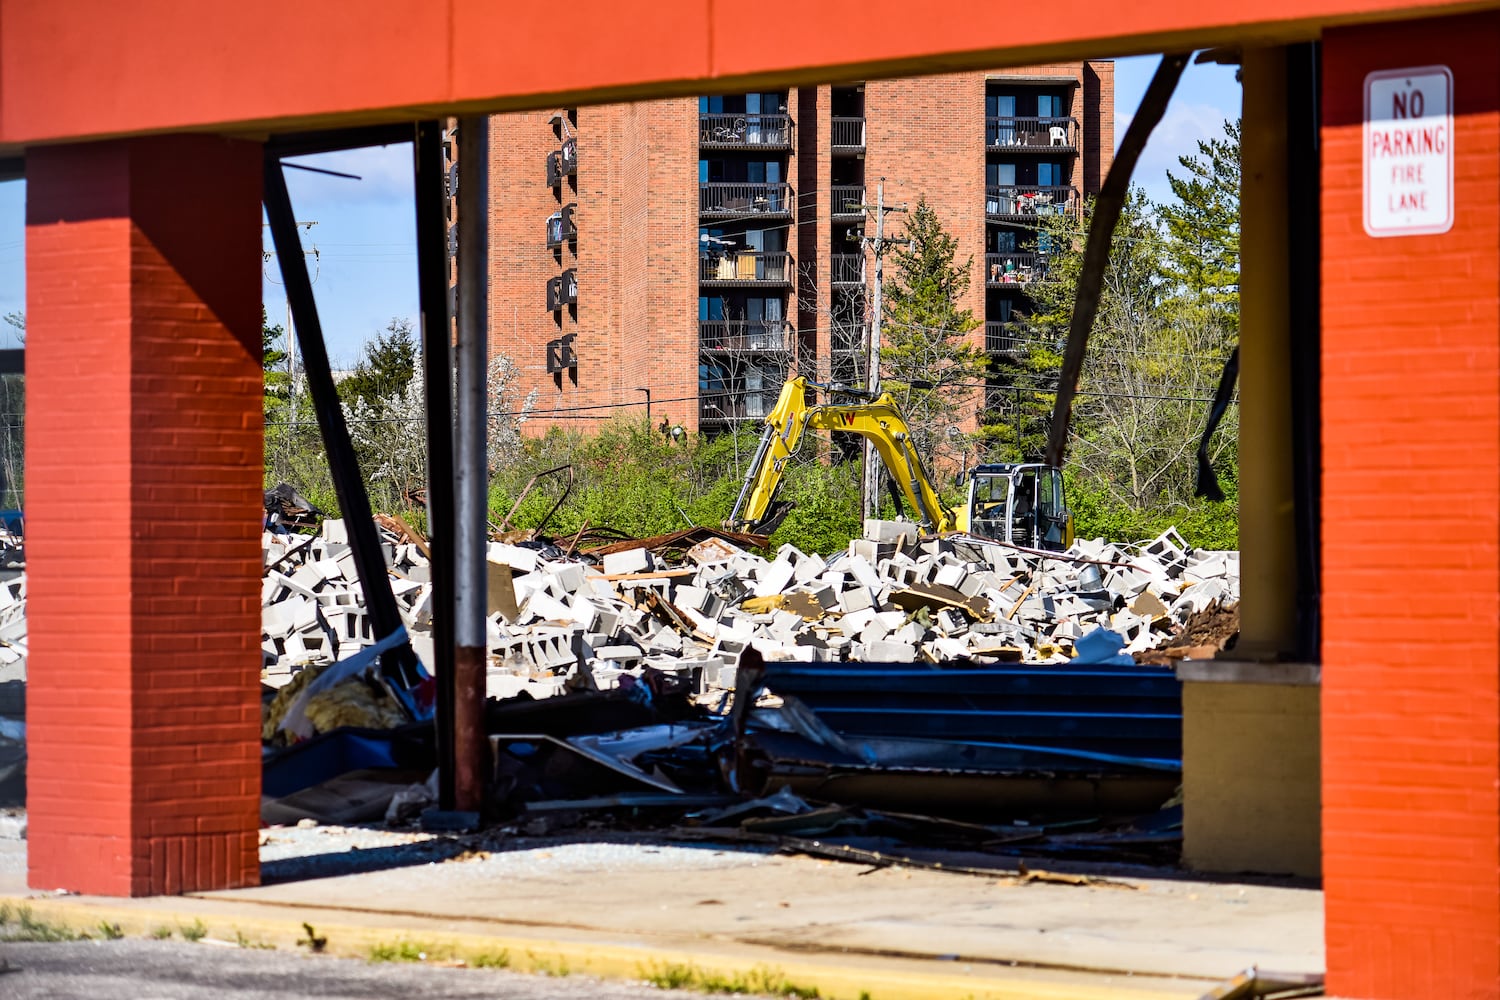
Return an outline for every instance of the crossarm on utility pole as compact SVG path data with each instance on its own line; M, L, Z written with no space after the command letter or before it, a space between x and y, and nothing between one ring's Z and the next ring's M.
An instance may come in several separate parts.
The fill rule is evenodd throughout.
M1165 54L1122 141L1095 202L1070 322L1068 338L1050 425L1045 458L1046 465L1062 467L1071 417L1071 410L1099 301L1114 231L1129 191L1130 177L1148 138L1163 116L1191 53Z

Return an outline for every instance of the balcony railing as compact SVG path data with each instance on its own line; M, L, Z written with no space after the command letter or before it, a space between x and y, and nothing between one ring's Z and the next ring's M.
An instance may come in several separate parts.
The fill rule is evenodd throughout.
M1040 216L1074 214L1081 208L1081 202L1076 189L1070 186L1035 186L1004 185L987 187L985 211L987 218L993 221L1025 220Z
M985 351L992 353L1015 353L1021 351L1030 340L1027 336L1025 324L1015 321L985 322Z
M792 276L792 258L788 252L746 252L700 256L700 281L706 284L725 285L790 284Z
M577 231L574 215L576 206L568 205L558 212L548 217L546 224L546 243L549 248L559 247L566 242L577 239Z
M564 142L559 149L548 154L546 161L547 182L549 186L555 187L560 185L563 177L572 175L576 175L577 163L577 154L576 139L570 138Z
M988 117L986 131L986 143L988 147L1021 148L1041 150L1057 148L1072 150L1078 147L1078 124L1073 118L1051 117Z
M699 321L700 349L709 352L733 352L788 353L792 350L792 332L789 324L782 321L725 320L721 321Z
M755 147L790 148L792 140L792 122L790 116L783 114L700 114L700 148L728 148Z
M792 206L792 189L790 184L767 182L701 182L700 187L700 215L704 217L735 217L761 215L790 215Z
M830 329L830 351L836 354L860 352L866 350L866 325L862 323L846 322L834 322Z
M746 421L761 421L774 408L780 388L779 384L774 388L765 388L754 390L700 387L700 426L722 428Z
M1045 260L1034 253L986 254L986 282L988 286L1024 285L1040 279L1045 275Z
M863 210L855 206L863 205L865 188L861 185L830 185L831 216L836 221L856 221L864 217Z
M866 145L865 122L864 117L832 117L830 144L833 152L850 152L863 151Z
M554 312L559 311L566 306L576 305L578 300L578 291L576 269L570 267L560 275L547 281L547 310Z
M863 254L832 254L831 259L831 280L834 285L857 285L863 287L865 280L865 258Z

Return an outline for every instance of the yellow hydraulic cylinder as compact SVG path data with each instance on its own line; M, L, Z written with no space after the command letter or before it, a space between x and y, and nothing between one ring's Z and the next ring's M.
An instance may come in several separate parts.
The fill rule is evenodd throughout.
M1297 573L1293 470L1287 190L1286 55L1282 47L1244 49L1242 69L1243 96L1240 279L1240 421L1239 425L1241 594L1241 632L1235 655L1243 659L1274 659L1292 654L1297 644L1296 603ZM1316 171L1316 162L1302 168Z

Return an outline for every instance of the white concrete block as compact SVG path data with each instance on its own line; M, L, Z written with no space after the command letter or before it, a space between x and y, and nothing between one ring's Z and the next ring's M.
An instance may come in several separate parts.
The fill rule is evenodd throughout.
M603 560L603 572L608 575L642 573L655 570L655 561L650 552L643 548L637 548L624 551L606 554Z
M755 596L765 597L783 593L793 580L795 568L789 560L779 558L774 562L768 565L757 582L754 591Z
M879 662L902 663L914 662L916 658L916 647L910 643L887 640L879 640L866 643L866 658L868 662Z
M523 574L534 572L538 563L538 556L535 550L498 542L489 542L487 548L487 561L508 565L514 572Z
M869 518L864 521L863 538L870 541L899 544L915 541L918 536L918 526L914 523L902 521L891 521Z

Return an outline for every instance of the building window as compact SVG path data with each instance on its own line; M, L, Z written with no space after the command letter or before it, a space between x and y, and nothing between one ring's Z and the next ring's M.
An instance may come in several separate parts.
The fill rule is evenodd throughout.
M1039 95L1037 99L1038 103L1037 115L1041 118L1062 117L1063 113L1062 98L1056 95Z
M991 117L1016 117L1016 98L1012 95L986 95L986 116Z
M719 363L713 362L699 364L699 390L701 395L721 395L725 393L728 387L729 373L727 367Z
M1064 164L1052 162L1044 162L1037 165L1038 173L1038 185L1043 187L1050 186L1063 186L1065 182Z

